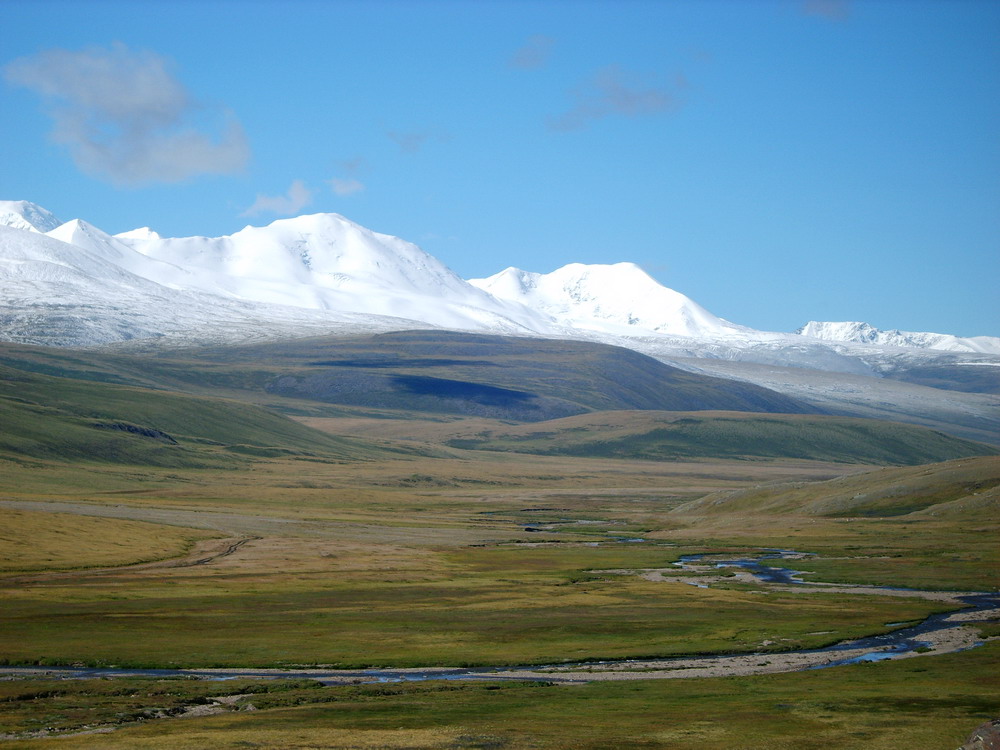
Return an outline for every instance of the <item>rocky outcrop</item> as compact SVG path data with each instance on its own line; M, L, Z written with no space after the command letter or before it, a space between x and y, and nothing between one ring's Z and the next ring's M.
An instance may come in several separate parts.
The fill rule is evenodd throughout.
M125 432L162 441L167 443L176 445L177 441L167 433L151 428L143 427L123 422L115 422L113 423L96 423L92 426L99 429L116 430Z
M1000 718L988 721L973 731L969 736L966 741L958 750L1000 750Z

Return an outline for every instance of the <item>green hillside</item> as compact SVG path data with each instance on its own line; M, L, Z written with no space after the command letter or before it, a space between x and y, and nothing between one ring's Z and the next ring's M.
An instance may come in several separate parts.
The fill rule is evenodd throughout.
M744 414L732 412L698 412L674 413L629 411L585 415L526 426L500 427L450 439L447 444L458 448L507 451L553 455L660 460L695 458L794 458L848 463L910 465L970 456L997 455L995 447L956 438L923 427L875 420L815 415Z
M467 415L522 421L538 421L594 411L622 409L688 410L716 409L763 412L808 413L815 410L791 398L754 385L682 371L630 350L595 343L429 331L414 331L371 336L300 339L249 346L213 347L132 355L0 346L0 363L49 375L162 388L251 400L296 412L304 401L347 408Z
M916 513L925 518L983 518L993 521L1000 506L1000 458L991 456L956 460L912 467L889 468L844 476L829 481L763 486L711 494L678 507L674 512L681 514L737 515L756 514L801 514L832 517L890 517Z
M355 458L372 451L361 443L320 433L283 416L257 406L231 401L35 374L0 366L0 453L10 458L37 458L143 464L163 466L208 466L231 465L239 455L292 455Z

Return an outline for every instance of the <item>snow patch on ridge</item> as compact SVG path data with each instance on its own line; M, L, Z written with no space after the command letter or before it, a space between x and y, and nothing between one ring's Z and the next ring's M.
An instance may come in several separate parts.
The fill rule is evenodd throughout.
M988 354L1000 354L1000 338L986 336L963 338L948 334L891 330L882 330L863 322L823 322L811 321L795 332L800 335L826 341L843 342L902 348L930 349L943 351Z
M114 237L124 240L155 240L162 239L160 235L148 227L141 227L114 235Z

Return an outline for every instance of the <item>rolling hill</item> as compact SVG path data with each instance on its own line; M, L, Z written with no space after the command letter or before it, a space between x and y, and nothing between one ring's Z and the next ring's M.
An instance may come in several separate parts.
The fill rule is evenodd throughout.
M386 452L353 440L328 436L266 409L229 400L41 375L0 365L0 457L21 462L38 459L183 467L232 467L240 463L239 456L313 457L328 460L357 460Z
M911 464L995 453L997 449L926 428L876 420L822 415L803 403L751 384L682 371L628 349L595 343L437 331L409 331L368 336L297 339L246 346L205 347L165 352L131 353L0 345L0 407L5 415L0 451L23 457L165 465L219 465L239 456L319 456L340 460L362 459L398 450L421 453L443 443L453 448L572 456L662 460L700 458L739 459L795 459L864 464ZM312 429L287 417L367 416L411 420L470 420L470 426L428 438L423 446L384 440L368 442Z
M654 460L672 460L698 458L745 459L789 458L846 463L909 465L969 456L993 455L998 452L994 447L952 437L926 428L876 420L817 415L753 414L733 412L644 412L624 411L582 415L531 425L499 426L469 435L451 437L447 443L453 447L553 455Z
M679 506L671 512L679 514L725 516L758 514L779 515L808 515L832 517L891 517L917 513L924 517L978 515L985 513L993 519L1000 505L1000 457L989 456L955 460L927 465L886 469L849 475L822 482L783 484L714 493Z
M114 353L0 345L0 364L52 375L239 398L296 413L303 403L333 405L345 408L481 416L519 421L538 421L594 411L630 409L685 410L720 409L738 411L797 413L817 411L803 403L759 386L684 371L624 348L595 343L435 331L409 331L368 336L297 339L247 346L206 347L144 354Z
M579 341L496 336L442 331L408 331L353 338L304 339L252 346L188 350L183 354L196 363L208 360L234 365L281 368L281 374L263 384L267 393L346 406L487 417L525 421L537 421L587 412L620 409L691 410L714 409L792 413L815 411L804 404L758 386L683 371L625 348Z

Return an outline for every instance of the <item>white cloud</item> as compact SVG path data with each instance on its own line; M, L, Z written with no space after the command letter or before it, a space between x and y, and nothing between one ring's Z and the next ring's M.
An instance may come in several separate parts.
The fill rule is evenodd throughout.
M339 196L346 196L365 190L365 185L355 178L338 178L334 177L329 181L332 191Z
M249 216L261 213L269 213L288 216L297 214L312 201L312 191L306 186L302 180L294 180L285 196L268 196L258 193L255 202L240 216Z
M67 147L76 165L86 173L126 186L154 182L176 182L201 174L231 173L244 167L250 155L243 128L231 113L197 103L169 70L168 60L150 51L134 51L119 42L107 48L96 47L79 52L54 49L14 60L2 69L7 82L33 90L48 102L54 122L53 139ZM196 121L215 120L217 138L192 124Z
M548 122L551 128L558 131L567 131L581 129L591 122L615 114L630 117L652 115L679 106L675 95L664 86L641 87L633 81L634 77L615 65L600 70L589 84L573 93L577 102L571 109Z

